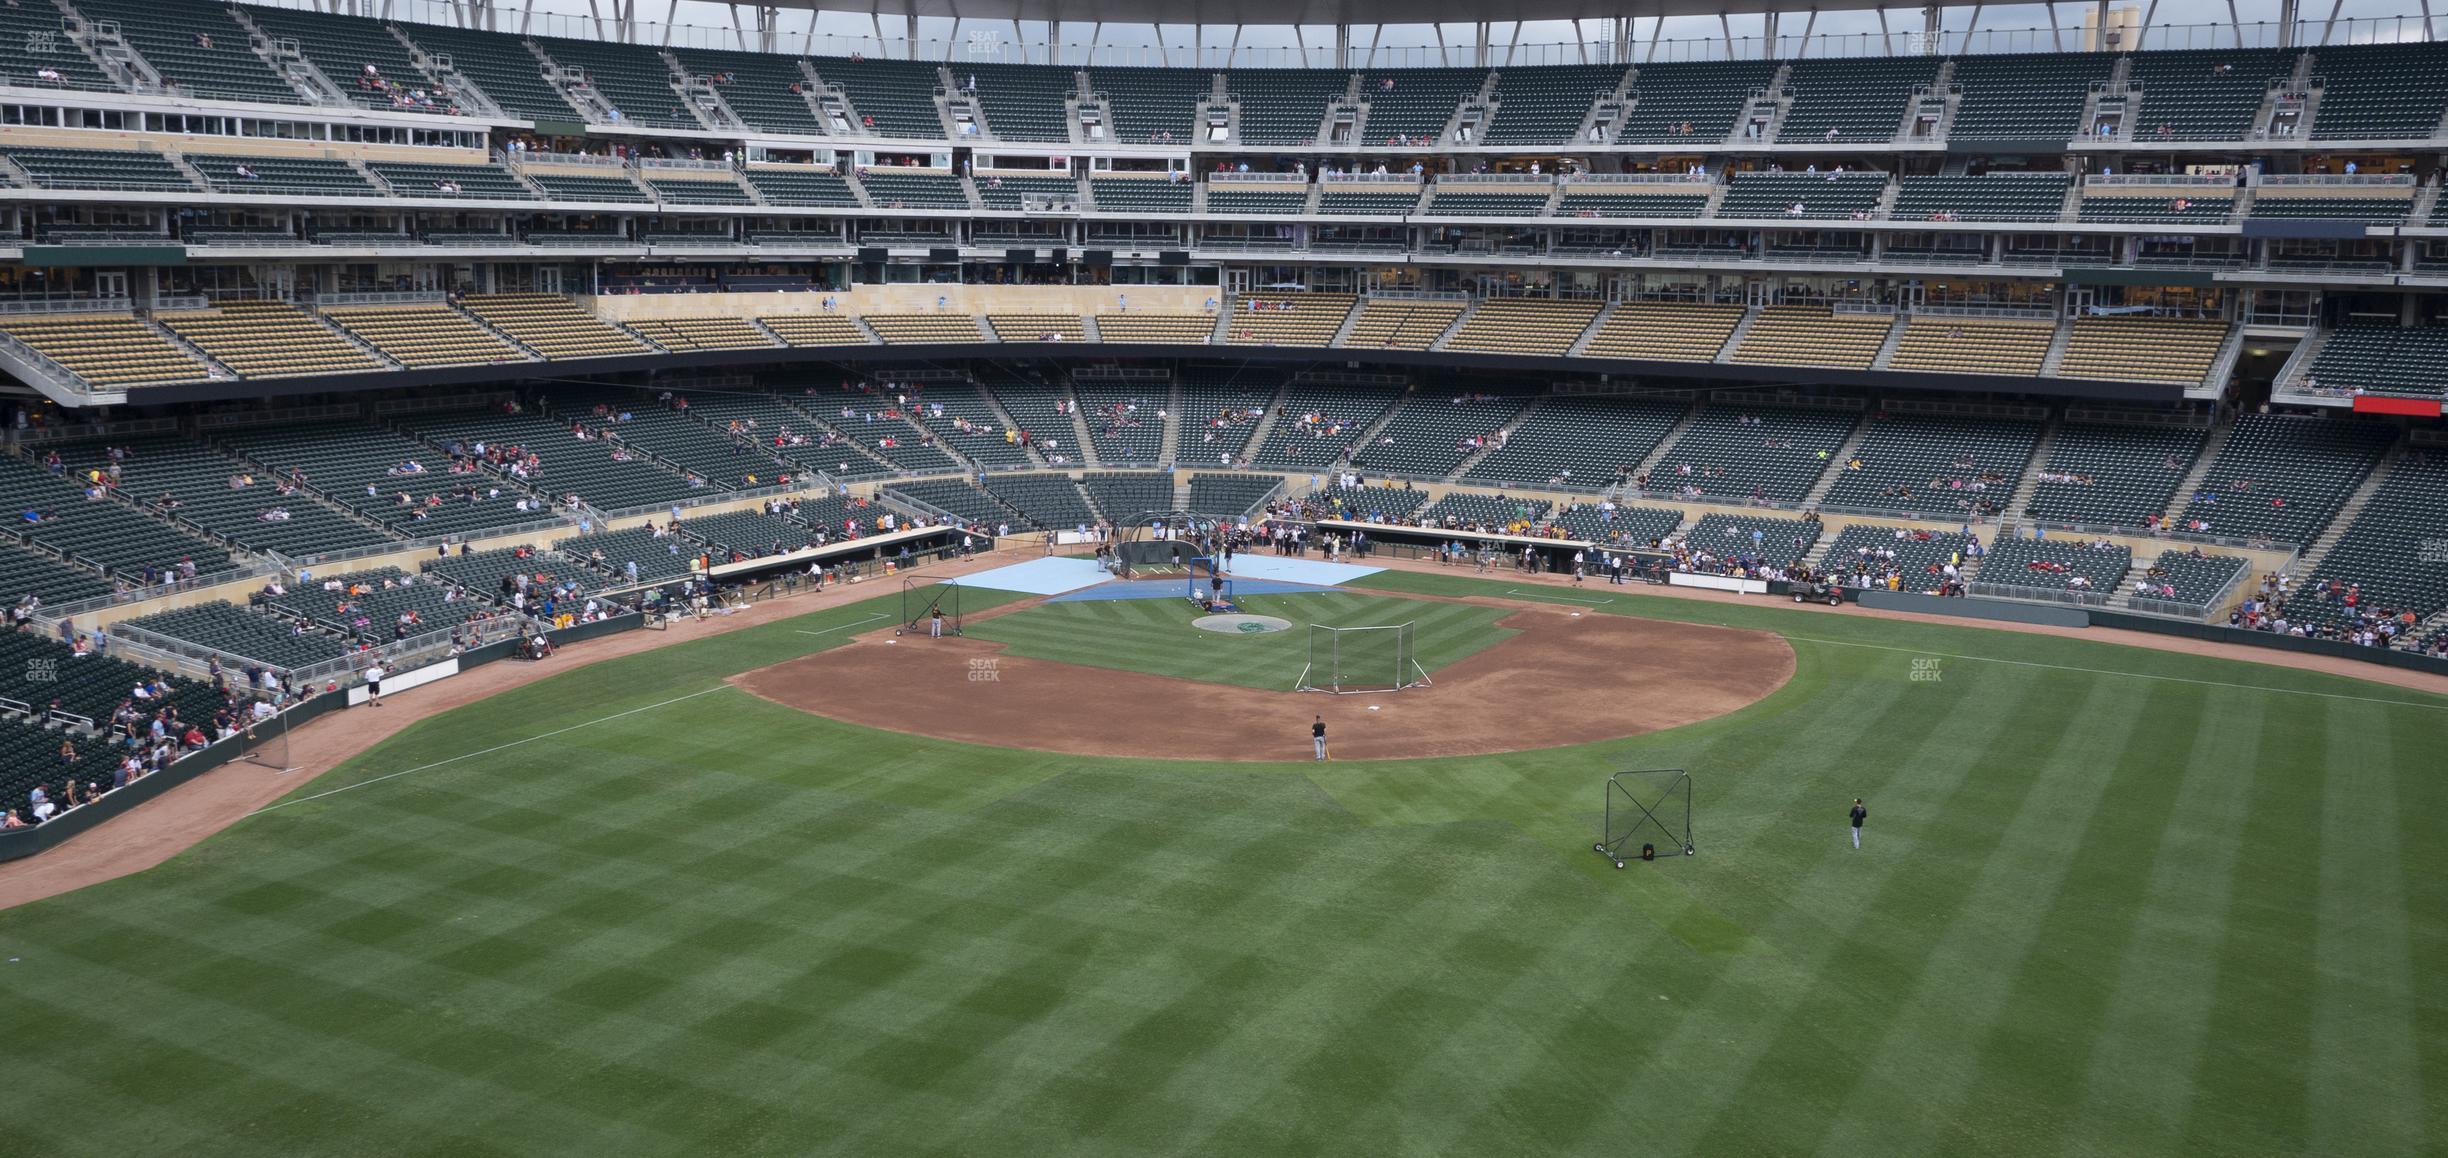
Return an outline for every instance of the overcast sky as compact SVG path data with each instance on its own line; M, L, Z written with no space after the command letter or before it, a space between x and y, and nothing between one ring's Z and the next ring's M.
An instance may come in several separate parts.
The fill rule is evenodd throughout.
M2223 0L2159 0L2148 47L2225 47L2234 44ZM780 15L784 50L798 51L814 20L816 54L858 51L880 56L871 20L860 11L816 13L786 10ZM1160 39L1171 51L1158 53L1159 31L1148 25L1106 25L1097 35L1102 63L1189 64L1193 29L1186 25L1163 25ZM1974 51L2027 51L2051 48L2047 6L2009 3L1982 8ZM2421 39L2420 0L2343 0L2335 40ZM937 58L951 45L953 58L1011 59L1012 23L965 20L956 35L951 19L921 19L920 36ZM1569 22L1531 22L1517 32L1509 22L1493 26L1494 63L1505 63L1505 44L1518 38L1520 63L1570 62L1580 54L1560 47L1576 40ZM1871 12L1830 12L1819 15L1815 29L1824 42L1810 51L1854 55L1879 51L1879 18ZM1388 25L1378 35L1380 65L1436 64L1437 31L1428 25ZM1667 20L1658 56L1723 55L1721 26L1713 16ZM678 6L679 43L730 44L731 9L722 4L688 0ZM533 0L537 34L590 36L588 0ZM1243 63L1294 64L1294 31L1279 26L1242 30ZM2274 31L2253 21L2276 21L2278 0L2236 0L2248 43L2274 43ZM453 23L447 6L427 0L389 0L394 19ZM2057 5L2063 47L2078 50L2088 3ZM1897 8L1887 14L1896 51L1911 51L1905 36L1922 28L1919 8ZM1966 6L1945 12L1946 52L1964 51L1961 34L1975 14ZM670 0L636 0L638 19L657 24L640 39L658 40ZM1300 31L1315 65L1327 64L1332 30L1315 26ZM1205 32L1209 67L1218 65L1234 34L1229 27L1210 26ZM2301 18L2315 23L2306 38L2316 42L2331 9L2321 0L2302 0ZM1469 26L1447 25L1443 32L1458 65L1475 33ZM1783 51L1793 53L1806 18L1795 13L1782 18ZM515 28L523 0L497 0L505 30ZM1655 21L1636 21L1634 60L1645 54ZM1065 24L1063 40L1084 49L1092 29L1087 24ZM1760 36L1760 18L1732 17L1736 38ZM1019 32L1033 47L1046 41L1045 25L1025 22ZM904 27L898 18L885 20L884 35L897 41ZM1355 43L1366 48L1372 29L1356 28ZM1591 40L1604 39L1597 22L1583 26ZM1250 49L1269 50L1267 60L1253 61ZM273 0L286 6L306 7L308 0ZM2448 0L2435 2L2448 25Z

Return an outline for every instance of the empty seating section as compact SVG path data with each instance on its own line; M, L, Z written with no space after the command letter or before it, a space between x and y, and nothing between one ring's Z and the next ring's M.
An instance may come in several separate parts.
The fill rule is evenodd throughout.
M0 6L0 84L24 88L64 88L97 91L116 91L118 86L88 57L66 28L66 16L55 4L21 4ZM43 75L45 69L57 76L57 80Z
M290 42L353 102L368 109L431 112L452 112L449 94L438 91L386 24L376 19L256 5L245 10L249 19L276 43ZM429 105L404 99L403 93L423 89L432 99Z
M1080 419L1087 428L1098 459L1106 465L1155 465L1169 457L1164 439L1165 420L1160 413L1167 407L1170 390L1168 384L1075 380L1074 388Z
M2073 320L2058 374L2071 378L2200 383L2215 360L2229 328L2224 321L2135 317L2109 317Z
M1713 362L1743 318L1744 307L1733 305L1647 301L1617 302L1583 347L1582 354L1589 357L1688 362Z
M1368 110L1359 135L1367 144L1437 143L1457 111L1462 99L1477 96L1488 77L1486 69L1450 68L1392 69L1362 75L1358 95Z
M2208 432L2198 427L2068 421L2058 427L2048 459L2037 467L2039 478L2024 514L2042 524L2082 527L2142 527L2167 509L2178 486L2192 469Z
M403 23L396 26L428 54L447 61L453 70L470 80L509 115L518 119L579 120L581 114L542 76L542 64L519 38L425 23Z
M1874 213L1885 190L1887 177L1884 173L1850 171L1842 174L1747 172L1733 174L1717 212L1719 217L1843 219Z
M1078 435L1071 417L1061 406L1068 401L1057 384L1007 376L982 383L1005 415L1051 460L1057 450L1065 460L1063 466L1078 466L1082 461Z
M1619 143L1662 144L1681 142L1705 145L1723 141L1733 134L1750 99L1770 85L1779 66L1773 61L1700 61L1638 65L1630 91L1634 100L1614 138Z
M649 199L644 191L633 181L614 170L609 175L541 171L531 168L526 171L527 177L542 189L547 200L580 202L647 203Z
M1078 315L997 313L988 315L987 321L997 339L1008 342L1057 340L1073 342L1086 341L1085 323Z
M1299 146L1314 143L1323 124L1329 101L1344 100L1352 77L1340 71L1295 68L1291 69L1242 69L1226 73L1224 83L1229 97L1238 104L1237 144L1260 146Z
M1358 521L1401 523L1408 521L1428 500L1427 492L1406 484L1373 486L1329 486L1320 488L1308 496L1311 503L1324 505L1335 512L1335 517Z
M1233 344L1321 347L1330 344L1356 303L1356 295L1317 293L1287 293L1243 296L1233 302L1227 341Z
M26 172L37 188L175 192L194 192L196 186L167 159L157 153L11 146L4 149L8 159Z
M857 195L846 178L828 170L751 168L744 171L744 176L767 203L779 206L810 207L855 207L859 205Z
M912 313L908 314L866 314L861 319L887 344L923 344L972 343L985 340L979 328L978 319L970 315L947 313Z
M1528 355L1560 356L1567 353L1603 307L1596 301L1530 298L1491 298L1482 300L1446 341L1443 348L1450 351Z
M1429 216L1463 216L1538 217L1544 215L1548 196L1547 192L1447 192L1439 191L1421 212Z
M525 354L444 304L342 308L324 311L324 318L408 368L466 365L501 364L527 361Z
M959 62L948 66L959 84L969 88L982 107L986 125L996 139L1007 141L1069 142L1067 102L1077 94L1077 72L1065 66L993 64Z
M1870 369L1897 319L1887 314L1836 313L1823 306L1769 306L1759 311L1728 361L1741 364L1826 367L1859 370Z
M1090 67L1090 90L1103 98L1113 140L1118 143L1189 143L1200 136L1198 109L1212 97L1215 74L1202 70L1165 68Z
M1210 182L1206 196L1206 211L1213 214L1230 215L1277 215L1302 213L1307 207L1308 187L1300 185L1274 186L1243 186Z
M2256 198L2250 211L2250 217L2266 219L2319 219L2352 220L2384 225L2404 223L2414 204L2410 196L2379 197L2324 195L2325 191L2301 195L2285 195L2266 187Z
M813 537L810 526L792 519L755 510L742 510L684 520L679 525L683 534L707 545L720 558L734 554L747 558L787 553L809 546Z
M1886 142L1899 136L1916 93L1928 93L1936 83L1939 60L1927 57L1795 61L1791 66L1786 87L1793 99L1778 129L1778 140L1789 143L1823 141Z
M92 485L63 475L54 475L22 459L0 456L0 507L17 514L12 525L28 542L74 557L134 583L148 567L159 574L173 571L183 559L192 562L203 577L232 569L229 553L202 536L142 514L131 506L101 498L89 498L82 488ZM41 515L39 519L24 519L26 511Z
M658 201L673 204L717 205L747 205L753 203L746 190L726 175L718 177L649 176L646 182Z
M643 319L632 319L627 323L630 329L665 349L674 352L714 350L769 349L777 344L749 320L728 316L704 316Z
M2428 139L2434 136L2448 107L2448 64L2434 46L2415 44L2361 44L2318 47L2311 71L2321 94L2309 135L2318 140Z
M1878 581L1891 573L1897 578L1897 590L1916 593L1934 592L1946 581L1943 568L1969 558L1973 537L1968 534L1915 532L1884 526L1847 524L1822 556L1820 571L1835 578L1869 576Z
M2165 195L2146 196L2085 194L2079 203L2078 220L2084 223L2107 223L2216 225L2225 223L2232 216L2233 202L2229 197L2193 196L2190 191L2178 190Z
M2322 391L2360 391L2368 393L2438 397L2448 390L2448 327L2402 327L2364 323L2347 323L2331 330L2312 360L2307 377Z
M2117 589L2131 564L2131 553L2126 547L2047 539L2002 538L1991 544L1973 577L1975 591L2030 597L2059 597L2064 594L2078 595L2088 602L2102 602Z
M1516 496L1486 494L1456 490L1449 492L1417 512L1416 519L1421 526L1476 530L1484 532L1528 534L1546 519L1554 504L1546 500Z
M1520 415L1526 400L1516 396L1487 397L1421 386L1408 396L1381 430L1353 458L1354 464L1365 472L1435 480L1442 479L1483 447L1495 445L1499 432Z
M1276 394L1272 381L1261 383L1253 372L1233 375L1220 380L1194 372L1187 374L1181 384L1182 418L1178 452L1183 460L1195 463L1215 462L1221 465L1242 454Z
M1511 146L1573 144L1594 103L1613 93L1626 77L1622 65L1567 65L1500 71L1495 90L1496 107L1482 135L1481 144Z
M536 583L547 586L587 575L586 569L575 561L550 550L537 551L524 546L477 552L455 553L423 562L420 572L437 582L453 584L472 595L497 599L505 593L504 579L509 576L524 576Z
M794 347L822 347L872 344L870 339L853 318L839 314L789 314L761 316L756 320Z
M806 409L797 408L780 395L741 392L705 393L691 398L691 415L723 431L736 427L761 447L803 468L821 471L838 480L849 481L888 476L895 471L890 463L869 453L841 431L829 429L814 416L813 397L802 394L801 399L812 404ZM951 469L952 463L938 451L927 450L937 469Z
M1711 405L1694 418L1691 425L1660 458L1650 473L1646 488L1652 494L1679 492L1705 497L1799 503L1827 469L1859 417L1856 411Z
M972 206L960 179L948 173L907 170L884 171L871 169L860 172L859 178L873 204L878 208L948 210L967 210Z
M1889 219L1895 221L2055 221L2061 218L2069 179L2065 173L1995 173L1979 176L1903 177Z
M53 605L109 594L113 585L99 571L67 562L37 549L12 542L0 542L0 600L13 605L31 595Z
M670 51L685 76L709 83L736 117L752 128L769 133L821 135L824 127L804 94L814 84L800 69L796 57L765 53L673 47Z
M354 422L242 427L218 435L220 449L283 479L295 475L328 500L409 537L466 534L536 522L550 516L543 502L499 475L453 470L448 456L436 447L379 427ZM277 489L274 477L259 476L251 489L260 492Z
M1567 505L1552 516L1551 522L1571 537L1609 546L1656 546L1678 531L1684 519L1683 511L1666 508L1629 507L1576 502Z
M295 557L374 546L393 541L390 535L355 521L306 492L283 493L272 478L252 477L243 463L196 443L173 438L111 442L120 451L121 490L132 499L251 550L268 550ZM56 448L73 474L103 469L113 465L101 443L81 443ZM246 477L250 485L232 485Z
M341 658L352 650L347 640L320 629L297 632L286 622L220 600L121 621L112 632L142 639L131 632L142 632L284 670L311 666Z
M894 483L887 488L887 493L949 513L955 520L991 531L1006 523L1019 530L1041 530L1020 513L969 482L956 479L937 479Z
M1168 512L1175 509L1175 489L1171 474L1139 472L1088 472L1081 481L1080 486L1102 517L1109 522L1118 522L1146 512Z
M2000 513L2014 493L2028 464L2041 430L2040 422L1998 418L1873 414L1859 443L1842 465L1822 502L1829 508L1905 512L1946 519L1971 519Z
M699 549L695 541L668 532L658 535L654 526L643 526L620 531L600 532L566 538L557 545L557 553L594 572L603 588L614 589L629 585L634 564L634 583L647 584L679 579L693 573Z
M1252 510L1283 484L1277 476L1209 473L1190 475L1188 507L1194 513L1215 515L1221 517L1237 517Z
M415 198L462 198L533 201L537 196L507 169L496 165L429 164L372 160L365 164L387 185L393 196Z
M1215 316L1207 314L1131 314L1097 314L1096 322L1101 339L1107 343L1206 344L1216 328Z
M976 179L975 184L980 204L983 209L1008 212L1039 211L1048 205L1075 204L1079 201L1078 183L1070 177L1027 177L992 176Z
M2134 140L2240 140L2252 137L2255 117L2272 82L2292 76L2296 54L2275 50L2207 49L2140 53L2131 57L2130 84L2140 90L2140 104L2127 133Z
M1417 208L1420 194L1417 187L1396 192L1365 186L1355 188L1321 185L1318 212L1324 215L1355 216L1398 216L1410 213Z
M983 466L1001 468L1024 468L1031 465L1031 456L1019 440L1019 432L1001 416L979 388L967 383L926 383L922 391L913 392L909 416L931 433L943 445Z
M1401 396L1390 388L1346 386L1295 386L1288 391L1282 410L1263 443L1253 452L1252 461L1257 466L1297 470L1316 469L1331 465L1360 446L1360 438Z
M2283 543L2310 544L2379 461L2398 434L2393 426L2374 421L2344 421L2287 415L2243 414L2194 493L2180 498L2183 503L2175 528L2225 538L2264 539Z
M1365 300L1342 345L1346 348L1428 350L1469 305L1466 301L1393 299L1372 297Z
M122 37L181 95L195 98L303 105L304 97L252 50L250 33L224 7L196 4L169 6L138 0L80 0L74 8L89 20L115 22Z
M2091 86L2108 82L2116 58L2104 53L2064 53L2042 54L2002 53L1955 58L1952 82L1962 95L1947 133L1951 141L2064 142L2082 134L2082 118Z
M2359 586L2358 606L2366 611L2381 606L2412 610L2420 618L2448 607L2448 564L2435 548L2448 522L2448 458L2434 451L2410 453L2393 463L2368 504L2356 516L2309 577L2314 584L2329 580ZM2290 616L2313 600L2300 595L2287 602Z
M693 479L708 480L723 486L752 489L782 484L793 468L766 439L715 427L692 413L654 400L643 390L608 387L555 393L555 403L562 418L601 426L602 434L632 451L652 456ZM596 407L599 417L584 417Z
M546 358L564 359L621 356L652 353L650 347L602 321L567 298L551 294L525 293L466 295L461 304L478 319Z
M1118 213L1186 213L1192 210L1195 186L1189 182L1160 178L1092 177L1089 182L1090 194L1098 211Z
M1700 216L1706 209L1707 196L1703 193L1677 194L1647 192L1623 193L1609 191L1603 186L1574 186L1567 184L1552 215L1559 217L1638 218L1692 218Z
M2057 330L2053 322L1911 316L1886 366L1890 370L1926 372L2036 376L2040 373Z
M2161 553L2138 578L2134 599L2209 611L2247 566L2247 561L2241 557L2170 550Z
M531 41L564 70L577 70L596 95L619 110L623 122L647 127L699 130L706 126L688 110L672 84L671 69L655 48L609 40L580 40L538 36Z
M1742 559L1759 566L1789 567L1803 560L1815 545L1822 527L1815 521L1744 515L1706 514L1683 532L1683 543L1692 550L1716 559Z
M533 413L469 412L413 415L403 426L412 434L430 444L446 448L455 445L470 453L480 441L489 450L515 448L538 460L523 482L559 501L573 497L602 511L645 508L721 493L712 486L699 487L619 445L595 437L581 438L571 432L569 422Z
M876 135L941 140L948 136L934 100L942 81L933 63L876 59L851 60L825 57L811 62L822 80L843 90L852 109L872 126L868 130Z
M144 322L133 317L119 316L64 316L0 319L0 333L42 355L77 377L96 386L119 387L154 383L202 380L210 374L205 366Z
M346 161L326 158L257 156L188 153L185 160L205 176L210 186L219 192L254 195L369 196L379 195Z
M1094 527L1099 519L1077 487L1067 476L1039 474L989 475L983 482L985 492L1016 511L1032 525L1053 529L1085 529Z
M230 301L213 310L157 313L156 321L226 366L249 378L310 374L353 373L387 369L384 364L312 316L284 303L263 301Z
M1629 476L1633 468L1655 450L1688 410L1687 403L1648 399L1554 396L1542 398L1496 449L1464 471L1461 477L1467 483L1595 492Z

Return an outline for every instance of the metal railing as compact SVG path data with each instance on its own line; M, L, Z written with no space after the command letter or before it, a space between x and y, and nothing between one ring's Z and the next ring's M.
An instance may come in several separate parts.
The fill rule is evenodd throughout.
M133 310L133 300L126 297L62 298L0 298L0 315L13 314L55 314L124 313Z

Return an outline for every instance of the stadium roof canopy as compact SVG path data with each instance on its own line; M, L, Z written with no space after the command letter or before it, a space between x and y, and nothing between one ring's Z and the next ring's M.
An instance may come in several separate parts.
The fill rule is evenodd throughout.
M1362 25L1475 24L1485 22L1598 20L1636 18L1780 14L1805 15L1813 11L1919 11L1929 7L1971 7L1979 0L1934 0L1930 3L1882 3L1878 0L1515 0L1511 4L1491 5L1485 0L888 0L766 0L775 6L888 17L956 18L964 20L1134 24L1275 25Z

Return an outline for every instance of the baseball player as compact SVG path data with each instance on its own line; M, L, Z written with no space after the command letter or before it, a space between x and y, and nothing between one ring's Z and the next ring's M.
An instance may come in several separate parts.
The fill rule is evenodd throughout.
M1328 748L1327 729L1320 714L1312 724L1314 759L1320 761L1328 760Z
M1861 832L1867 816L1867 809L1862 799L1857 798L1853 803L1849 813L1850 828L1853 848L1858 851L1861 846Z
M943 635L944 616L939 606L932 609L930 615L930 638L939 638Z

